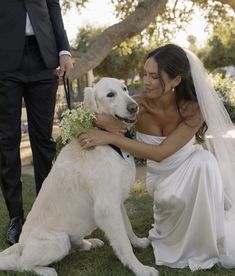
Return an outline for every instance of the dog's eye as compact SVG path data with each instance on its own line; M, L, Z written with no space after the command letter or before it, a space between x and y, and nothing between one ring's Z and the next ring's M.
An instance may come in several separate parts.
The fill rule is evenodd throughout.
M115 93L113 92L109 92L107 95L107 97L111 97L110 98L115 96Z
M123 87L123 91L127 91L127 87Z

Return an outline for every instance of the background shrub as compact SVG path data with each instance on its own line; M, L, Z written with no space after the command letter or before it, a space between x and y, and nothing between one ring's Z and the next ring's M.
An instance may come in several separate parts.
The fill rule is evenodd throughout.
M210 78L216 91L222 99L225 107L229 114L232 121L235 122L235 80L231 77L224 75L226 74L218 73L213 73L215 74L210 74Z

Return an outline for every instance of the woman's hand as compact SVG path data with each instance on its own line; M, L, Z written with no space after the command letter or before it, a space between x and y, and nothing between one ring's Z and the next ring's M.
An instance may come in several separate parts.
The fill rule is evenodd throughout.
M111 132L117 134L122 134L127 132L128 127L125 123L110 115L102 114L97 114L95 124L96 126L106 130L106 131Z
M78 141L81 146L83 149L87 149L98 145L102 145L111 144L113 140L114 136L116 136L116 135L109 132L92 128L93 129L85 129L80 132L78 136Z

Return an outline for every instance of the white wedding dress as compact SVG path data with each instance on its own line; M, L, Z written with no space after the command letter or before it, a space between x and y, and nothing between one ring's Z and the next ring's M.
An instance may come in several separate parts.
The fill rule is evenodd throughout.
M226 267L235 267L235 222L232 216L224 212L224 196L223 185L221 176L217 161L211 152L203 149L201 145L195 143L195 138L193 138L177 152L160 162L147 160L147 168L146 183L147 189L154 201L154 221L153 228L149 231L149 235L154 251L156 264L177 268L189 267L191 270L208 269L217 263ZM152 136L137 132L137 139L146 143L159 145L165 138L164 137Z

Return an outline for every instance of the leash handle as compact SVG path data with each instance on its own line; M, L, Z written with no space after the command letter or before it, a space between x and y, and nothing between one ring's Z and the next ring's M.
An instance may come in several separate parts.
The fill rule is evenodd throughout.
M69 110L73 109L71 107L71 96L70 87L69 80L67 77L66 79L64 75L63 77L63 83L65 94L67 105L67 106Z

